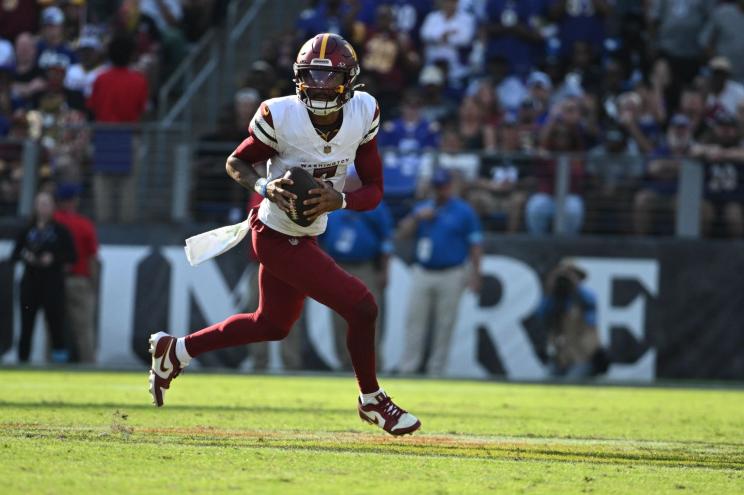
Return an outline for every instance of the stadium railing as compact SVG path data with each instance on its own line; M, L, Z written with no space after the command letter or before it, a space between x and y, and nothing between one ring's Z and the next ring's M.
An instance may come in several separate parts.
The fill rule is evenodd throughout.
M82 210L102 222L181 223L224 223L243 216L247 193L225 175L224 161L237 143L188 139L182 125L160 123L134 126L94 125L88 129L91 141L90 152L82 164L76 181L83 185ZM484 179L494 184L502 180L507 186L491 188L489 193L497 206L493 212L484 212L487 228L504 231L505 202L510 193L521 193L524 197L517 207L523 209L529 196L546 186L545 163L552 161L554 165L547 177L551 180L556 209L552 222L552 233L559 235L567 233L566 218L563 207L572 188L572 162L582 161L584 187L580 194L585 203L584 233L632 234L634 197L648 185L643 175L612 177L613 170L605 170L616 156L589 154L562 155L472 152L452 153L404 153L394 149L382 149L386 180L400 173L400 165L404 163L417 186L410 199L425 193L420 186L437 167L451 169L458 180L461 193L479 205L476 191L483 191ZM6 140L0 140L0 211L4 217L28 216L31 212L34 193L48 181L64 182L54 164L59 161L59 151L45 146L43 140ZM676 200L673 192L666 197L671 205L659 230L662 234L697 238L700 234L700 216L703 175L700 163L682 158L676 186ZM106 195L119 196L128 194L131 208L126 214L105 215L99 206ZM131 182L109 185L107 191L102 191L101 178L118 174ZM396 189L389 186L386 197L395 199ZM644 157L634 157L639 161L638 168L643 169Z

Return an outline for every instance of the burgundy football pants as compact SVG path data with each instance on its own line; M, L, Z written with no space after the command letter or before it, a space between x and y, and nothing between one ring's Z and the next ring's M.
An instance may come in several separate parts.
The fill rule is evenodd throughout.
M320 249L314 237L290 237L273 230L254 219L252 226L252 243L259 262L259 305L257 311L253 313L234 315L221 322L203 329L186 337L186 349L192 357L214 350L258 342L281 340L288 335L293 324L300 316L305 297L310 297L334 310L345 319L348 325L347 346L360 389L364 394L378 391L375 364L375 325L378 309L373 297L363 283L340 268L333 259Z

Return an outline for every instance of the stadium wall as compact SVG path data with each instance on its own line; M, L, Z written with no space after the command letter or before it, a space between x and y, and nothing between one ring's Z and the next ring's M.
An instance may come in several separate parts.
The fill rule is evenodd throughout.
M563 258L572 257L589 274L585 282L597 295L599 333L613 360L607 375L610 380L650 382L658 378L711 379L744 379L744 276L743 242L661 239L657 240L590 238L561 239L493 236L487 239L483 268L485 279L480 296L466 291L461 300L447 368L447 376L483 378L498 375L520 380L538 380L548 377L543 351L544 338L532 315L542 296L541 277ZM138 366L147 362L146 335L161 329L179 335L242 310L249 295L248 274L256 267L247 262L244 246L193 269L186 261L181 242L192 233L173 228L102 228L102 270L98 311L100 366ZM384 309L382 345L383 369L394 369L402 354L410 274L406 258L411 246L401 245L397 251L405 255L393 259ZM303 356L307 369L334 369L338 363L332 341L329 310L313 301L307 305ZM18 336L17 285L22 269L0 261L0 353L5 364L15 361L14 336ZM198 366L252 367L245 349L218 352L201 358ZM45 346L40 317L31 360L43 360ZM12 248L12 241L0 238L0 259L6 259ZM270 366L282 368L276 344L272 344Z

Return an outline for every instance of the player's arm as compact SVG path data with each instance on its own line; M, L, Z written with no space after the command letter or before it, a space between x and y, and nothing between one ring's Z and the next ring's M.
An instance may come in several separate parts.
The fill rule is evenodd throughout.
M362 184L360 188L346 195L346 208L357 211L363 211L372 210L378 206L383 196L383 167L377 144L377 137L380 121L380 108L376 106L372 121L368 130L356 151L355 162L356 170Z
M293 184L290 179L280 178L270 181L260 176L256 170L254 164L263 162L277 154L277 142L270 113L268 108L264 102L251 122L249 129L249 135L226 160L226 170L229 176L243 187L249 190L254 190L274 203L285 212L289 210L288 199L296 199L295 195L283 189L284 185Z
M380 114L378 106L375 111L370 127L357 149L354 162L356 170L362 185L359 189L343 194L335 190L327 183L318 180L320 187L309 191L314 197L305 201L305 205L316 205L304 213L313 222L321 214L343 208L358 211L367 211L376 208L383 197L382 163L377 146L376 136L378 131Z

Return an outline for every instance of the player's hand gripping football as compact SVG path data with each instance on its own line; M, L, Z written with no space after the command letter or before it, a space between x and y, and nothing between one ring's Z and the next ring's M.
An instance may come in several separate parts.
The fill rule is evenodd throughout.
M313 221L324 213L336 210L341 208L343 204L343 198L340 192L336 191L329 182L326 182L316 179L320 187L308 191L308 194L317 196L304 201L304 205L315 205L314 207L306 211L305 215L309 220Z
M266 196L270 201L275 203L282 211L289 212L290 208L289 200L293 199L297 199L297 196L282 187L286 185L293 185L293 180L282 177L271 181L266 186Z

